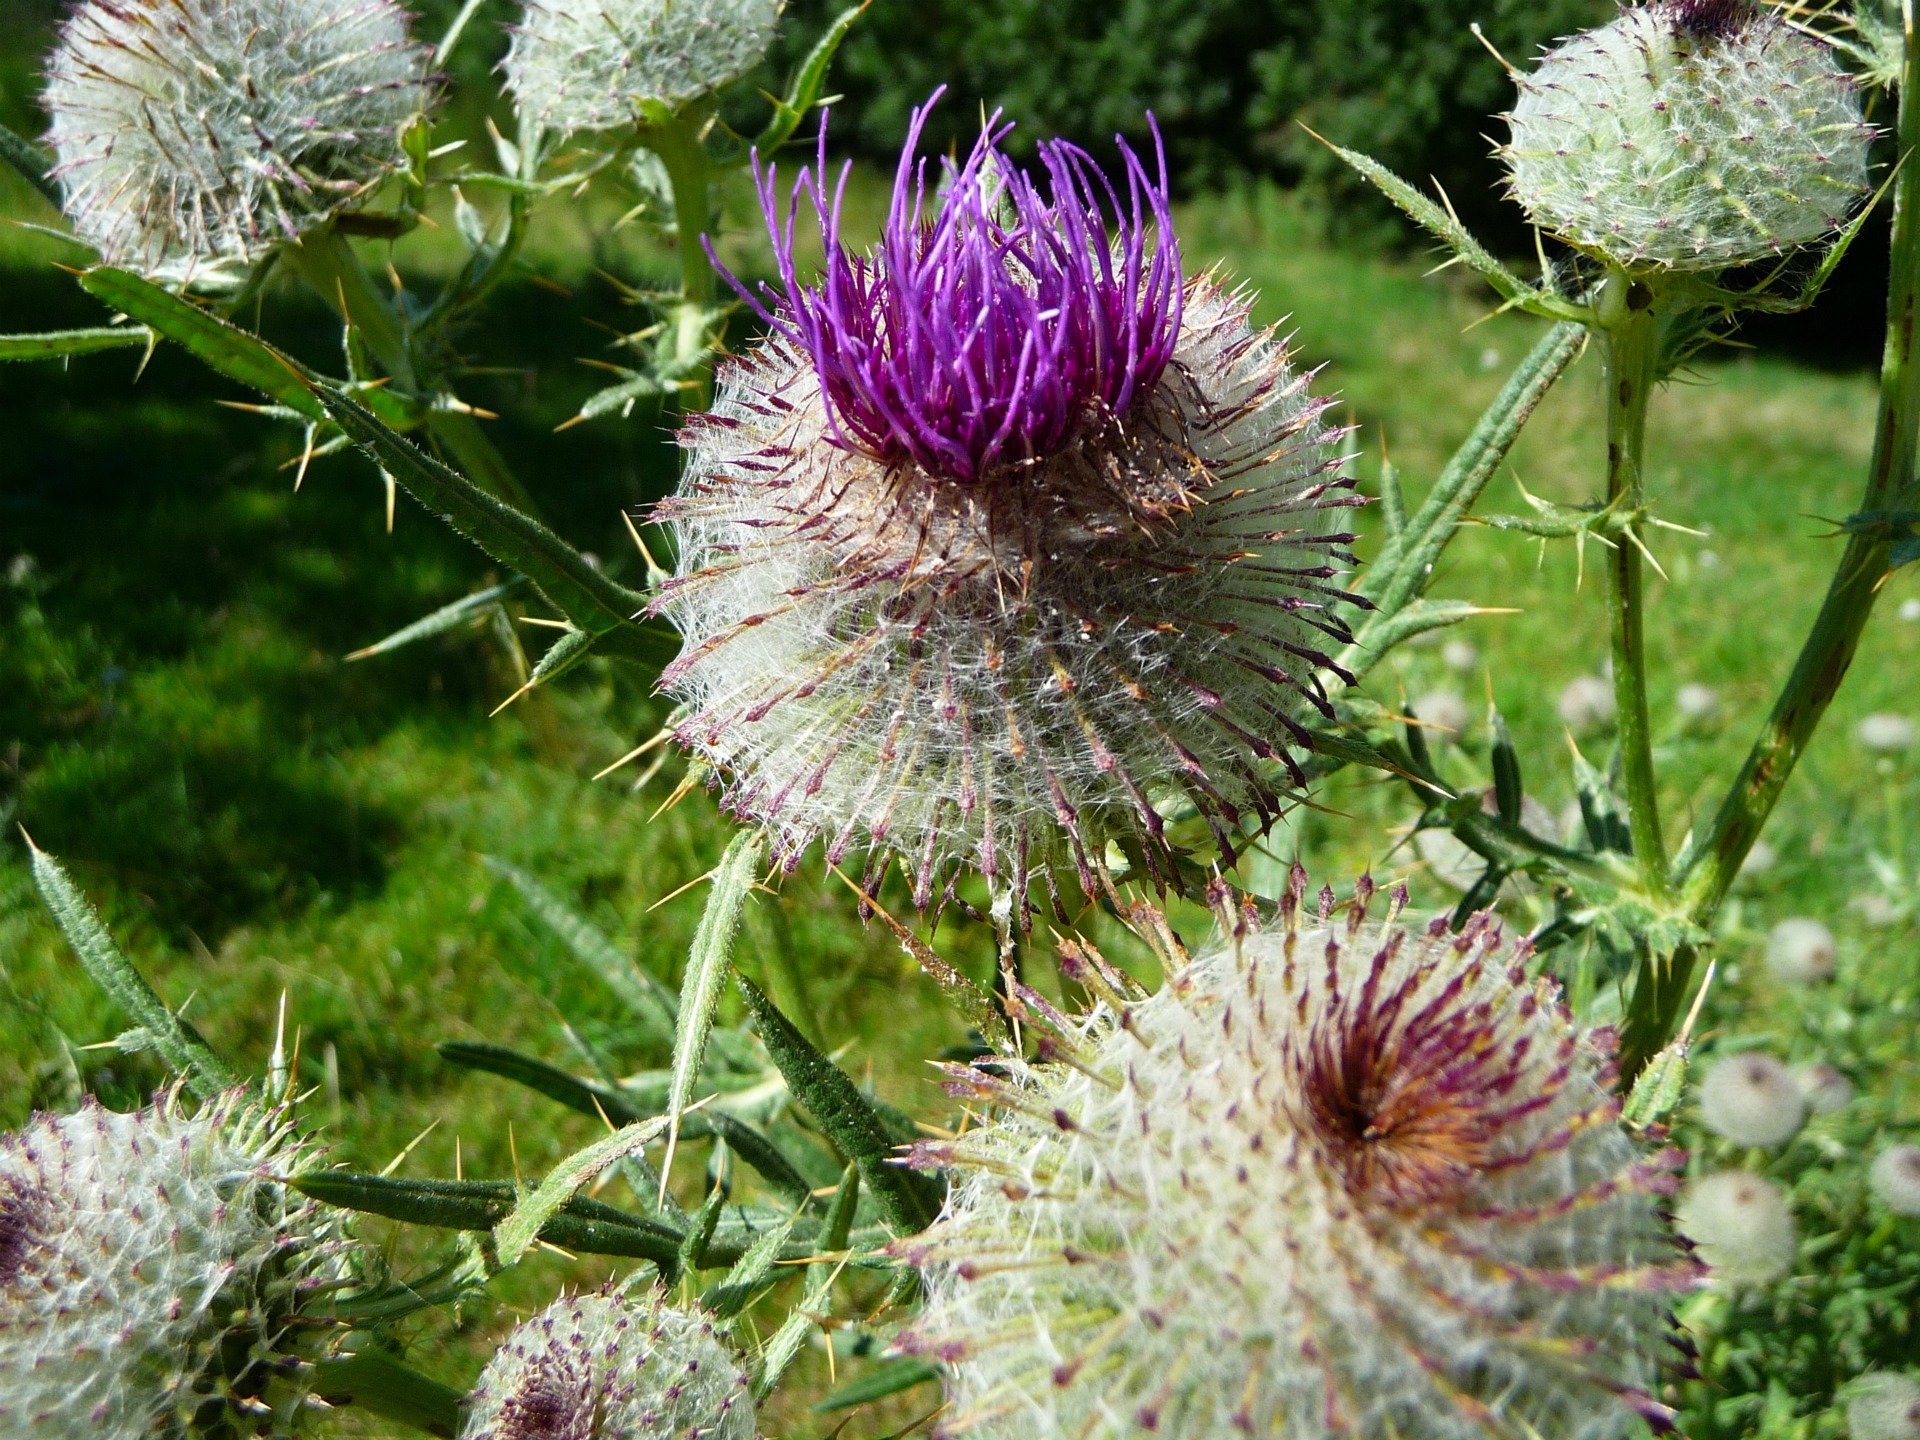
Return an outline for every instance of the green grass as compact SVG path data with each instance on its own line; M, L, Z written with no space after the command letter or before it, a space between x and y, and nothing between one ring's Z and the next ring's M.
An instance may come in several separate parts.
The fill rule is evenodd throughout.
M65 860L154 981L242 1066L263 1064L283 990L338 1158L378 1167L432 1122L405 1173L471 1174L534 1173L591 1135L591 1125L500 1083L449 1070L430 1049L436 1039L487 1038L572 1064L561 1017L640 1067L617 1008L479 862L492 854L539 873L672 984L701 908L697 889L667 900L714 863L726 833L703 792L656 817L678 767L635 792L631 770L588 778L658 726L662 709L626 674L594 665L488 719L518 681L512 655L488 632L456 633L396 655L349 665L340 657L488 580L486 560L404 499L388 536L378 481L356 457L322 459L294 494L295 435L211 402L246 398L163 349L136 382L126 353L0 373L9 430L0 499L0 813ZM1667 814L1676 833L1711 805L1790 662L1840 547L1830 533L1858 494L1872 426L1872 381L1747 356L1709 362L1655 404L1650 485L1664 517L1708 535L1661 534L1655 549L1670 579L1650 587L1656 708L1689 680L1719 689L1726 719L1704 730L1662 729ZM1868 931L1845 910L1912 806L1912 769L1885 774L1849 737L1866 712L1911 707L1920 626L1893 619L1916 581L1894 578L1851 676L1769 832L1781 864L1727 913L1727 974L1709 1023L1848 1056L1897 1121L1920 1118L1911 1082L1914 916ZM1486 300L1457 275L1325 248L1312 219L1279 193L1256 189L1190 206L1182 232L1190 264L1219 258L1297 332L1300 356L1338 393L1369 483L1383 442L1414 486L1435 472L1538 330L1516 316L1478 325ZM661 262L636 241L596 239L602 212L559 215L532 252L572 291L510 286L475 345L519 372L473 383L504 447L563 532L634 574L618 511L660 496L673 479L656 412L549 433L596 383L573 359L605 344L589 323L637 324L586 259L639 278ZM1376 673L1383 700L1445 686L1497 700L1518 737L1530 791L1558 811L1572 792L1555 699L1567 679L1598 667L1606 645L1598 571L1578 588L1572 551L1480 529L1453 548L1436 592L1517 611L1470 624L1485 670L1453 675L1434 646L1403 650ZM149 1061L91 1048L123 1023L87 984L36 902L17 833L0 844L0 1125L74 1103L82 1086L126 1104L162 1079ZM814 859L783 887L792 949L830 1036L888 1099L933 1118L946 1110L921 1064L962 1031L884 930L856 926L849 894ZM1274 845L1339 884L1359 871L1412 876L1421 904L1448 903L1392 832L1416 814L1405 790L1374 775L1343 775ZM1601 476L1596 363L1585 358L1534 420L1486 507L1522 509L1515 479L1555 500L1585 499ZM1845 988L1806 1012L1751 975L1764 926L1790 912L1820 915L1843 933ZM6 330L97 323L97 311L20 239L7 242ZM268 334L321 365L338 353L325 317L291 294L266 307ZM511 1306L603 1272L545 1256L505 1288ZM465 1341L432 1364L463 1383L496 1328L483 1308L458 1322ZM935 943L981 974L990 958L978 935L945 925ZM750 972L780 936L761 898L741 954ZM417 272L444 266L445 244L428 234L399 254ZM1450 760L1463 784L1480 780L1478 734ZM1843 1035L1834 1006L1863 1017Z

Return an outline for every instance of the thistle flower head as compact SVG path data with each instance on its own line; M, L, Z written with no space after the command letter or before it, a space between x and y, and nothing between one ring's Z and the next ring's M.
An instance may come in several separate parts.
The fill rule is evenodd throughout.
M1306 877L1298 872L1275 928L1243 926L1145 1001L1129 1000L1099 957L1069 951L1069 970L1105 1000L1074 1020L1025 995L1046 1016L1038 1063L998 1058L989 1071L949 1066L954 1094L998 1113L952 1142L922 1143L918 1161L957 1172L943 1217L900 1249L926 1270L930 1299L902 1346L950 1366L944 1433L1003 1437L1282 1436L1628 1435L1668 1414L1649 1394L1670 1288L1693 1280L1657 1213L1678 1157L1640 1153L1618 1122L1609 1037L1577 1027L1550 984L1527 979L1528 951L1481 914L1459 935L1400 923L1403 889L1374 920L1364 879L1345 917L1324 891L1317 915L1301 913Z
M401 161L397 134L432 98L424 48L409 39L407 13L389 0L83 0L66 20L48 65L44 99L65 209L77 232L110 262L173 280L229 281L276 244L297 237L362 196Z
M1721 1059L1711 1066L1700 1084L1699 1103L1703 1123L1715 1133L1741 1146L1770 1146L1782 1144L1799 1131L1806 1119L1806 1099L1785 1065L1771 1056L1753 1051Z
M1836 63L1829 46L1747 0L1654 0L1626 8L1613 23L1563 41L1518 81L1520 93L1510 115L1511 141L1501 152L1509 167L1511 192L1538 225L1611 264L1709 271L1770 257L1816 240L1841 225L1866 192L1868 149L1875 130L1863 121L1855 83Z
M1089 889L1113 840L1171 879L1161 806L1169 796L1191 803L1226 844L1230 827L1275 816L1291 746L1309 743L1300 712L1327 703L1313 676L1327 639L1347 633L1328 610L1350 535L1329 533L1351 483L1338 477L1340 439L1275 333L1250 325L1250 301L1204 278L1183 282L1164 189L1128 151L1125 199L1071 145L1042 145L1040 182L1001 156L997 121L950 174L936 210L925 164L913 158L923 110L903 158L886 233L868 256L845 250L823 158L792 190L819 210L828 263L818 284L801 283L793 257L793 213L779 220L771 168L760 180L782 272L763 343L721 372L717 405L682 432L691 457L679 494L662 509L680 539L680 567L656 602L685 638L661 683L684 702L677 738L726 777L729 807L769 828L790 864L818 836L835 862L853 844L910 858L922 906L964 865L1025 897L1028 877L1070 857Z
M634 123L649 102L675 110L742 77L758 63L772 42L785 0L528 0L504 63L507 85L524 120L558 134L612 129Z
M1792 1270L1798 1247L1797 1227L1784 1191L1772 1181L1746 1171L1733 1170L1714 1173L1688 1185L1676 1210L1676 1226L1694 1245L1715 1279L1734 1285L1762 1285L1777 1279Z
M22 1130L0 1138L0 1432L134 1440L195 1425L235 1434L265 1433L302 1394L284 1378L299 1366L297 1337L314 1331L295 1323L304 1300L343 1278L343 1239L331 1220L276 1179L299 1155L282 1118L233 1092L187 1115L172 1096L138 1113L114 1113L91 1101L72 1116L38 1116Z
M1837 957L1837 943L1830 929L1819 921L1808 917L1791 917L1778 922L1770 931L1765 958L1766 968L1775 978L1789 984L1808 984L1829 979L1834 973Z
M1828 1062L1815 1060L1794 1066L1790 1072L1793 1081L1804 1097L1808 1111L1814 1114L1835 1113L1845 1108L1853 1098L1854 1086L1846 1075Z
M1908 1375L1891 1372L1875 1372L1862 1377L1853 1383L1846 1393L1846 1414L1851 1440L1920 1440L1920 1384Z
M1893 1145L1879 1154L1869 1172L1870 1183L1875 1193L1896 1214L1907 1216L1920 1216L1920 1145Z
M468 1399L461 1440L753 1440L755 1418L748 1375L716 1334L711 1319L675 1308L657 1291L636 1295L605 1292L560 1299L513 1330L488 1363Z

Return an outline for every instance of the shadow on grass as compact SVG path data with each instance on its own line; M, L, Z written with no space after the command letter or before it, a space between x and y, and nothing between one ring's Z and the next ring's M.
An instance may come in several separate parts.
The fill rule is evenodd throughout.
M486 582L491 562L402 495L388 536L378 475L355 454L319 458L296 495L288 463L299 454L299 431L213 403L253 398L164 346L140 374L131 351L0 370L0 404L9 419L0 473L0 811L71 862L90 887L114 886L176 939L189 929L212 945L225 930L264 913L289 914L325 893L343 901L382 884L382 854L406 828L408 818L362 802L339 756L404 722L442 729L455 745L502 692L488 648L450 637L398 658L348 666L340 657ZM620 570L634 568L618 511L656 498L672 481L675 462L653 411L550 433L600 382L574 359L601 344L585 315L618 316L611 292L564 295L522 284L498 294L487 323L512 337L523 371L469 381L463 392L503 416L491 430L558 529ZM7 273L4 329L23 331L102 323L100 308L51 268ZM295 294L279 294L267 306L268 334L305 359L337 371L338 337L327 314Z

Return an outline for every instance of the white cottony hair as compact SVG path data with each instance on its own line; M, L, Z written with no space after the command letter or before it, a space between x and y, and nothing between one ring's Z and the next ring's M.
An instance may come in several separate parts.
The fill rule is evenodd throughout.
M635 122L643 102L658 102L671 110L734 81L756 66L772 42L785 0L528 0L503 68L522 118L555 133L606 130Z
M174 1095L136 1114L111 1112L90 1100L72 1116L38 1116L21 1131L0 1138L0 1433L130 1440L171 1433L214 1400L233 1399L227 1421L258 1420L275 1399L297 1411L304 1396L272 1394L280 1369L302 1335L325 1331L290 1325L304 1295L335 1282L344 1272L344 1242L335 1219L279 1182L300 1154L281 1117L233 1091L186 1115Z
M44 99L65 209L77 232L110 262L169 279L230 280L277 243L289 241L363 195L400 162L398 132L432 99L424 48L410 40L407 13L389 0L84 0L65 22L48 65Z
M1366 882L1347 916L1292 914L1283 928L1236 933L1141 1001L1097 957L1075 948L1062 966L1103 1001L1074 1020L1024 990L1042 1062L998 1056L985 1068L948 1067L952 1093L987 1117L952 1142L922 1142L918 1160L957 1172L947 1210L929 1231L895 1247L927 1271L929 1300L902 1347L947 1365L950 1404L936 1433L1030 1440L1245 1434L1311 1440L1331 1434L1425 1440L1537 1434L1580 1440L1630 1436L1668 1416L1652 1396L1669 1290L1694 1278L1658 1215L1678 1155L1641 1151L1620 1125L1606 1043L1575 1026L1549 982L1526 979L1527 952L1482 914L1460 935L1400 923L1401 890L1381 920L1366 919Z
M683 633L684 651L662 682L684 705L677 738L725 775L729 808L766 826L789 862L818 837L835 862L850 845L903 856L916 872L916 902L925 905L958 868L972 867L1024 896L1026 880L1070 857L1088 888L1110 840L1132 847L1165 879L1162 809L1168 796L1192 803L1227 849L1229 826L1279 811L1272 765L1307 738L1297 715L1324 701L1313 678L1327 640L1345 633L1330 613L1347 536L1334 529L1352 499L1339 472L1342 439L1276 333L1249 324L1250 301L1203 278L1190 282L1174 358L1154 394L1059 453L967 485L835 446L813 365L779 333L723 370L714 411L690 422L683 441L693 453L679 495L664 509L680 540L680 568L656 605Z
M1500 151L1510 170L1510 190L1537 225L1614 264L1706 271L1768 258L1818 239L1840 226L1866 193L1868 148L1875 132L1863 119L1855 83L1836 63L1829 45L1740 0L1660 0L1627 8L1613 23L1564 41L1517 81L1521 91L1510 115L1511 141Z

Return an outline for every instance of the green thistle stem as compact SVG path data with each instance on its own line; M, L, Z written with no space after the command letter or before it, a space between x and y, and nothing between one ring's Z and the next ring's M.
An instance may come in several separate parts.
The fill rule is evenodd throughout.
M1920 370L1915 361L1916 298L1920 296L1920 167L1913 154L1920 145L1920 52L1914 44L1912 6L1903 6L1907 36L1905 73L1900 87L1899 140L1904 163L1895 185L1888 318L1874 451L1859 515L1816 619L1764 727L1712 819L1680 859L1679 899L1688 920L1703 928L1711 924L1854 658L1877 596L1891 570L1890 557L1896 527L1885 517L1912 487L1920 432ZM1696 952L1684 946L1667 964L1643 971L1631 1001L1623 1037L1622 1070L1628 1079L1671 1038L1690 995Z
M681 295L669 322L670 359L672 371L686 381L681 402L688 411L706 408L711 387L711 348L710 317L716 290L716 273L701 241L711 222L710 193L711 165L699 131L705 110L698 107L647 126L642 141L661 159L671 186L681 267Z
M1643 557L1633 528L1621 531L1607 560L1608 605L1619 739L1631 837L1639 870L1649 895L1665 899L1672 887L1659 813L1646 686ZM1646 417L1655 378L1658 342L1655 296L1647 284L1617 270L1608 278L1598 310L1606 364L1607 428L1607 503L1616 512L1635 512L1642 506Z

